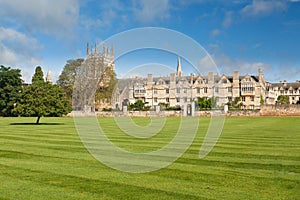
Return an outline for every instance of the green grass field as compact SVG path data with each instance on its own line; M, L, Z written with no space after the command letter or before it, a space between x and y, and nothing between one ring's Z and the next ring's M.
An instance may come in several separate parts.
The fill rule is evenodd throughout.
M208 127L209 118L201 118L198 134L194 142L181 158L166 168L153 172L141 174L133 174L121 172L110 168L102 164L91 156L83 146L76 131L72 118L41 118L41 125L25 124L36 121L34 118L0 118L0 199L19 199L24 200L31 199L300 199L300 117L246 117L236 118L226 118L224 129L218 143L210 154L204 159L198 159L199 150ZM168 118L165 128L158 134L150 139L142 139L132 138L122 133L116 126L113 118L99 118L100 124L113 142L125 149L136 152L143 152L158 149L169 142L177 130L180 118ZM149 118L135 118L136 123L144 125L149 122Z

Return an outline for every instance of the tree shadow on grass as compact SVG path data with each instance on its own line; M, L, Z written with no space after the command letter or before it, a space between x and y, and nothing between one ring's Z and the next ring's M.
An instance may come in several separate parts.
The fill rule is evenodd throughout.
M10 123L10 125L65 125L65 123L37 123L39 124L35 123Z

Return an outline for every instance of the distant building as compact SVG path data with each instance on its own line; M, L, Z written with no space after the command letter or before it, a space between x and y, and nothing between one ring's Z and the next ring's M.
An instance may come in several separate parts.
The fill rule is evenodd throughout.
M276 83L272 84L267 82L266 81L260 68L257 75L239 75L239 71L234 71L233 76L223 75L219 76L215 75L211 72L206 76L195 75L185 76L181 70L180 58L178 57L176 74L175 72L166 77L155 77L151 74L148 74L147 78L138 77L133 79L124 80L120 80L123 84L120 94L120 103L124 104L133 103L139 100L146 102L153 108L161 103L173 107L182 107L187 103L196 101L200 98L206 98L206 99L214 97L216 100L217 106L221 107L228 103L234 101L237 97L242 105L241 109L259 109L262 103L274 105L279 95L288 95L290 98L290 103L295 103L300 100L300 82L292 83Z

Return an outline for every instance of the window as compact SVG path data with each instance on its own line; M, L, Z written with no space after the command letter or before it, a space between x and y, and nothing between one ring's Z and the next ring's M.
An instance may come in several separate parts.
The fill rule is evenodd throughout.
M157 98L154 98L154 102L157 103Z
M169 88L166 89L166 94L169 94Z
M232 102L232 97L228 97L228 102Z
M222 83L225 83L223 84L227 83L227 80L226 79L222 79Z
M228 92L232 92L232 87L228 87Z
M219 88L217 87L215 87L215 92L218 93L219 92Z
M242 101L244 101L244 103L246 99L244 95L242 98Z
M154 89L154 94L157 94L157 89Z
M207 88L205 87L204 89L204 93L207 93Z
M293 90L289 90L289 93L292 94L293 94Z
M184 93L187 93L187 89L185 87L184 89Z
M180 98L176 98L176 102L179 103L180 102Z
M250 99L252 101L254 101L254 96L251 96Z
M180 93L180 88L176 88L176 93Z
M254 105L250 105L249 109L250 107L250 109L254 109Z
M185 96L184 101L185 102L187 102L187 98Z
M197 88L197 92L199 95L200 91L200 88Z
M169 98L166 98L166 102L169 102Z

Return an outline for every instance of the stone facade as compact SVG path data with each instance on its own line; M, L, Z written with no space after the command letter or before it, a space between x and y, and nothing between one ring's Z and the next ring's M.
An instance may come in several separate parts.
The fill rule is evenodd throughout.
M121 93L120 97L121 102L125 100L130 103L133 103L139 100L146 102L153 108L161 104L166 104L171 107L182 107L187 103L191 103L195 101L199 98L206 98L206 99L214 97L217 103L217 107L222 107L227 103L232 101L236 98L240 98L240 100L243 104L243 109L259 109L260 107L261 98L266 98L266 82L260 69L257 76L247 75L240 76L238 71L234 71L233 76L228 76L224 75L220 76L216 75L211 72L206 76L197 76L192 74L189 76L184 76L181 70L180 60L178 57L177 68L177 72L173 73L166 77L154 77L149 73L147 78L136 78L131 80L123 90L127 92Z
M300 102L300 81L296 81L295 83L287 83L286 81L279 83L270 83L266 81L260 68L257 75L250 75L248 74L240 76L238 71L234 71L232 76L224 75L220 76L216 75L211 72L206 76L195 75L185 76L181 70L180 58L178 57L176 74L175 72L166 77L155 77L151 74L148 74L147 78L136 77L135 79L127 80L127 85L121 90L120 95L119 103L133 103L139 100L146 102L154 109L157 106L161 104L167 105L171 107L179 107L183 108L184 105L195 101L199 98L215 98L217 103L217 107L222 107L228 103L233 101L238 98L242 104L241 109L260 109L261 105L275 105L279 95L288 95L290 99L290 104L295 104Z

